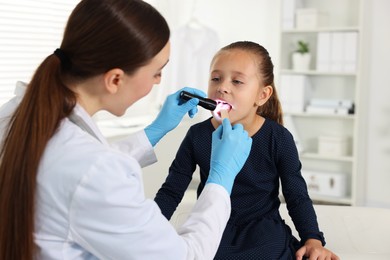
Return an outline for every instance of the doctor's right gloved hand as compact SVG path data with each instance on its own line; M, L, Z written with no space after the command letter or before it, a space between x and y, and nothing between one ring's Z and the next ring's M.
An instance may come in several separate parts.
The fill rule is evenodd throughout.
M191 118L198 112L197 106L199 102L199 99L193 98L186 102L180 99L180 92L184 90L193 94L203 97L207 96L203 91L192 88L186 87L181 89L175 93L168 96L160 112L157 117L150 125L145 128L145 132L149 140L154 147L160 139L167 133L177 127L187 112Z
M245 163L250 153L252 143L252 139L244 129L241 124L237 124L232 127L230 123L229 119L225 118L220 126L213 132L212 139L212 147L210 165L210 172L206 183L214 183L222 186L231 194L232 189L235 178Z

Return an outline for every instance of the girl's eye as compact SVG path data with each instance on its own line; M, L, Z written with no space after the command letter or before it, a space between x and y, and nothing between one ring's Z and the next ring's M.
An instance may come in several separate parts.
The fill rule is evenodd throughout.
M221 79L217 77L213 77L212 79L211 77L211 81L217 82Z
M233 80L232 82L235 84L242 84L244 83L238 80Z
M162 74L161 72L157 74L153 77L157 78L161 78Z

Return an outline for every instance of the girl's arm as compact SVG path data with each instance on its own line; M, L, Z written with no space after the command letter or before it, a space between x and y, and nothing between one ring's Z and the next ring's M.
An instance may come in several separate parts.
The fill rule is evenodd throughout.
M287 205L288 211L301 238L302 247L296 252L296 259L301 260L305 256L311 259L324 259L339 260L338 256L324 247L325 241L323 234L319 229L316 214L311 200L308 194L306 183L301 174L301 165L296 147L292 135L286 130L282 139L283 149L279 149L281 155L278 158L278 169L281 177L282 189Z
M325 241L323 235L318 226L316 214L314 210L312 202L308 194L306 183L301 174L301 164L295 144L292 136L286 128L278 144L277 159L278 171L281 179L282 189L287 205L288 211L300 236L302 244L304 243L309 239L316 239L321 241L322 245L325 245Z
M169 174L159 190L156 195L155 200L161 210L163 215L169 220L175 211L178 205L181 201L192 179L192 175L196 168L196 164L194 160L193 152L191 128L187 133L181 144L174 160L171 165L169 169Z

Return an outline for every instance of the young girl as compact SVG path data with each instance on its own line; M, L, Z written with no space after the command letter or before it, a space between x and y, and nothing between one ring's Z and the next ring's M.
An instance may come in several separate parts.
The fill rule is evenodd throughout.
M264 47L252 42L235 42L221 49L214 57L211 64L208 96L228 108L230 120L234 124L241 123L254 141L247 161L235 180L231 196L232 211L215 259L295 259L300 259L304 256L314 259L339 259L336 255L323 247L325 243L323 235L319 230L311 199L309 198L305 182L301 174L301 165L293 138L289 131L283 127L281 106L274 85L273 65L270 56ZM155 199L165 216L169 219L180 202L192 178L196 165L200 168L200 184L198 188L198 197L205 186L210 166L211 134L221 122L220 112L215 111L212 118L191 127L183 141L171 166L169 175L157 194ZM281 181L282 189L290 215L301 238L301 243L292 235L291 230L285 223L279 213L279 180Z

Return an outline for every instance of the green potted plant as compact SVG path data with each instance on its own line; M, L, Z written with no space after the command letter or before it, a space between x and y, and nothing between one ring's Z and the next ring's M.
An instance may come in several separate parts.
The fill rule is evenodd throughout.
M311 57L310 52L309 43L301 40L300 39L297 43L297 47L292 56L293 69L295 70L304 71L309 70Z

